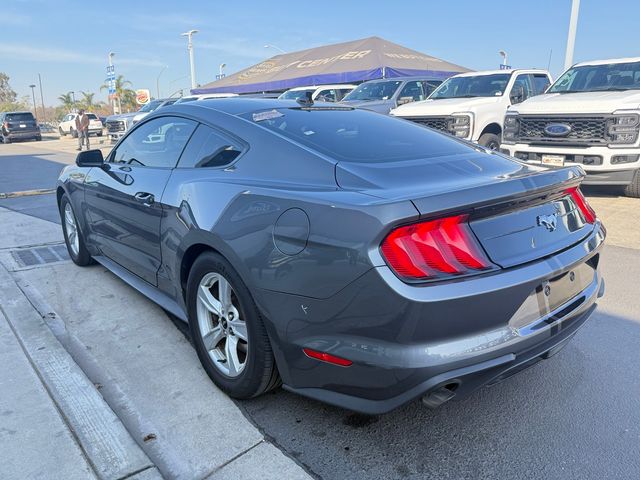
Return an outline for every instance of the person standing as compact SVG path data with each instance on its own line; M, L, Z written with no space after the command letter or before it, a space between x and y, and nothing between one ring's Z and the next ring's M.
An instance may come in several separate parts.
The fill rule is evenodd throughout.
M85 113L84 109L80 109L75 119L75 123L76 129L78 136L78 146L77 150L81 151L86 139L86 146L88 151L90 149L89 134L89 118Z

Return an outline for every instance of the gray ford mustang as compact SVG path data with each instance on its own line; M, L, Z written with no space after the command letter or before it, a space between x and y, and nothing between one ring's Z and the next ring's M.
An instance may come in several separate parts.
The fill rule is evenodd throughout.
M100 151L83 152L59 177L57 195L68 252L75 263L84 266L96 261L189 325L197 353L212 381L234 398L250 398L281 385L288 390L355 411L373 414L386 412L417 398L432 407L505 378L560 350L592 313L605 287L598 268L605 230L579 189L584 172L578 167L552 169L530 166L403 120L346 107L261 99L231 98L170 106L146 117L117 144L105 160Z

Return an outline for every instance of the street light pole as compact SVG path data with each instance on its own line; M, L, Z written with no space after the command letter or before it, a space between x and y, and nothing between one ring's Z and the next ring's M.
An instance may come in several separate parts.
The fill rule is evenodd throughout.
M219 77L221 80L224 76L223 70L226 66L226 64L225 63L221 63L219 66Z
M267 44L263 46L265 47L263 48L272 48L276 50L277 50L283 54L286 54L287 52L275 45L271 44Z
M115 54L114 52L109 52L108 57L109 71L113 66L113 58ZM109 93L111 106L112 106L112 114L115 114L115 97L113 97L111 93ZM112 80L108 80L110 87L111 81ZM109 75L111 74L110 72Z
M188 36L188 46L190 66L191 78L191 89L195 89L197 85L195 76L194 53L192 40L192 36L199 31L194 29L187 32L181 34L181 36Z
M157 77L156 85L157 89L157 97L158 99L161 98L160 91L159 81L162 74L168 67L165 65L160 72Z
M40 92L41 96L42 110L42 120L46 122L46 116L44 100L43 95L42 82L40 73L38 73L39 85Z
M33 104L34 108L34 115L36 118L36 122L37 120L37 110L35 94L35 89L36 85L34 84L29 85L32 91Z
M578 16L579 12L580 0L572 0L572 5L571 12L568 35L566 51L565 58L564 69L566 70L572 66L573 62L573 57L577 25Z
M73 91L68 92L72 95L73 106L73 110L76 110L76 103L75 92Z
M503 62L502 65L503 65L505 69L508 64L507 59L508 59L508 55L506 51L502 50L501 50L497 53L503 58Z

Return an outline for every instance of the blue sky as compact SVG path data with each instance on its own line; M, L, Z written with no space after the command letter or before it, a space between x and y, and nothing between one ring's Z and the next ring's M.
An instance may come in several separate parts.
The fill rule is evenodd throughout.
M135 88L149 88L156 96L156 80L159 74L162 95L167 96L180 88L189 86L186 40L180 33L193 28L201 31L194 38L197 81L202 84L214 80L220 63L227 63L226 74L232 73L279 53L263 47L267 43L291 51L376 35L405 46L476 70L496 68L500 61L498 50L505 49L513 67L546 67L552 49L551 70L556 77L562 70L571 0L530 0L525 2L503 0L411 1L382 2L375 0L353 2L326 0L306 3L297 1L263 2L248 0L225 1L159 0L151 2L120 1L8 0L0 12L0 70L10 75L13 88L21 95L30 94L29 84L37 82L37 74L41 72L46 105L55 104L58 96L71 90L96 92L99 99L107 96L98 90L104 79L108 51L114 51L117 72L133 82ZM639 55L640 0L582 0L574 61Z

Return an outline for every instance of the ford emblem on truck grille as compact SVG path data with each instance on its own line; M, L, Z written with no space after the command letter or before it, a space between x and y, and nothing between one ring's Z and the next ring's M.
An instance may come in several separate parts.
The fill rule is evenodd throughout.
M556 137L560 137L568 135L571 131L571 126L567 124L561 123L552 123L547 125L544 129L545 134L549 136Z

